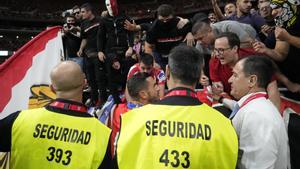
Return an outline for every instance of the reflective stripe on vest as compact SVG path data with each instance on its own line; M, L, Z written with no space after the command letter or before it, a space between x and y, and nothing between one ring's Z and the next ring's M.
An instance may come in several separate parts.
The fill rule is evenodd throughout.
M110 129L103 125L95 117L80 117L62 114L49 111L44 108L36 109L22 111L15 121L12 130L11 166L11 168L20 168L24 169L35 168L85 168L89 169L92 168L97 168L101 163L104 157L107 147L110 134Z
M197 106L179 106L157 105L150 104L137 109L131 110L122 116L120 135L117 146L117 153L118 165L120 169L136 169L141 168L145 169L162 168L191 168L228 169L233 169L236 165L238 150L238 140L234 129L229 119L210 107L204 104Z

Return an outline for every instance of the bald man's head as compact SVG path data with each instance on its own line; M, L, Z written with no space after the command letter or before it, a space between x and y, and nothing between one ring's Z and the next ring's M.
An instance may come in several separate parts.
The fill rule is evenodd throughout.
M64 61L57 65L51 72L50 76L52 84L52 88L53 88L55 92L68 92L75 91L79 89L81 90L83 88L84 82L84 75L79 65L76 63L72 61Z

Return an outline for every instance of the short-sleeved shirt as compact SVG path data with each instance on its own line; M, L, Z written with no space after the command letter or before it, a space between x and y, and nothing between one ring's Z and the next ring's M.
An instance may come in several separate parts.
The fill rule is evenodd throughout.
M266 24L266 20L257 13L252 13L254 14L249 13L248 15L244 15L240 17L239 17L235 14L230 16L230 17L226 18L229 20L238 21L238 22L251 25L256 31L258 34L260 31L262 26Z
M147 33L146 42L150 44L154 44L155 46L155 50L160 54L165 55L169 54L170 50L181 43L184 39L187 33L191 31L191 23L187 23L182 29L178 29L177 26L178 21L179 23L179 18L174 18L174 20L170 21L169 25L160 25L159 20L155 20L151 26L151 27Z
M83 22L82 21L81 28L81 38L87 40L87 43L85 47L85 52L88 53L94 52L98 52L97 45L97 35L99 27L99 26L103 26L103 23L100 18L95 17L95 18L91 20L87 20Z
M166 79L166 77L164 71L161 69L160 69L153 67L152 71L151 72L151 76L155 78L157 82L158 85L165 85ZM130 69L128 73L127 80L131 78L134 75L140 72L141 72L140 65L138 62L137 64L133 65Z
M237 34L241 42L241 43L246 42L249 37L253 39L257 38L257 34L254 28L251 26L247 24L240 23L236 21L220 21L222 22L218 22L211 25L212 28L214 33L216 36L223 32L231 32Z

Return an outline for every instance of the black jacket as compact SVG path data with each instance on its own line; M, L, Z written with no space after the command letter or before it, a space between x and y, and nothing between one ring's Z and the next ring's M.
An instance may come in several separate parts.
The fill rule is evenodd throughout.
M98 42L98 50L107 53L112 53L115 47L116 48L121 49L126 51L130 45L131 48L133 46L134 34L133 32L127 31L124 27L124 23L126 19L129 20L129 18L123 14L121 14L115 17L108 16L103 18L103 22L104 26L103 27L99 27L98 34L98 38L97 42Z

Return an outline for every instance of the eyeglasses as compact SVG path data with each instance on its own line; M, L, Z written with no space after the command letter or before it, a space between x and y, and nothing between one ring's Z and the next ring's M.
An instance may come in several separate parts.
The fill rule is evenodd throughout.
M76 12L74 12L75 15L80 14L80 11Z
M214 48L213 51L217 54L221 55L224 54L225 51L229 49L233 49L230 47L228 48Z

